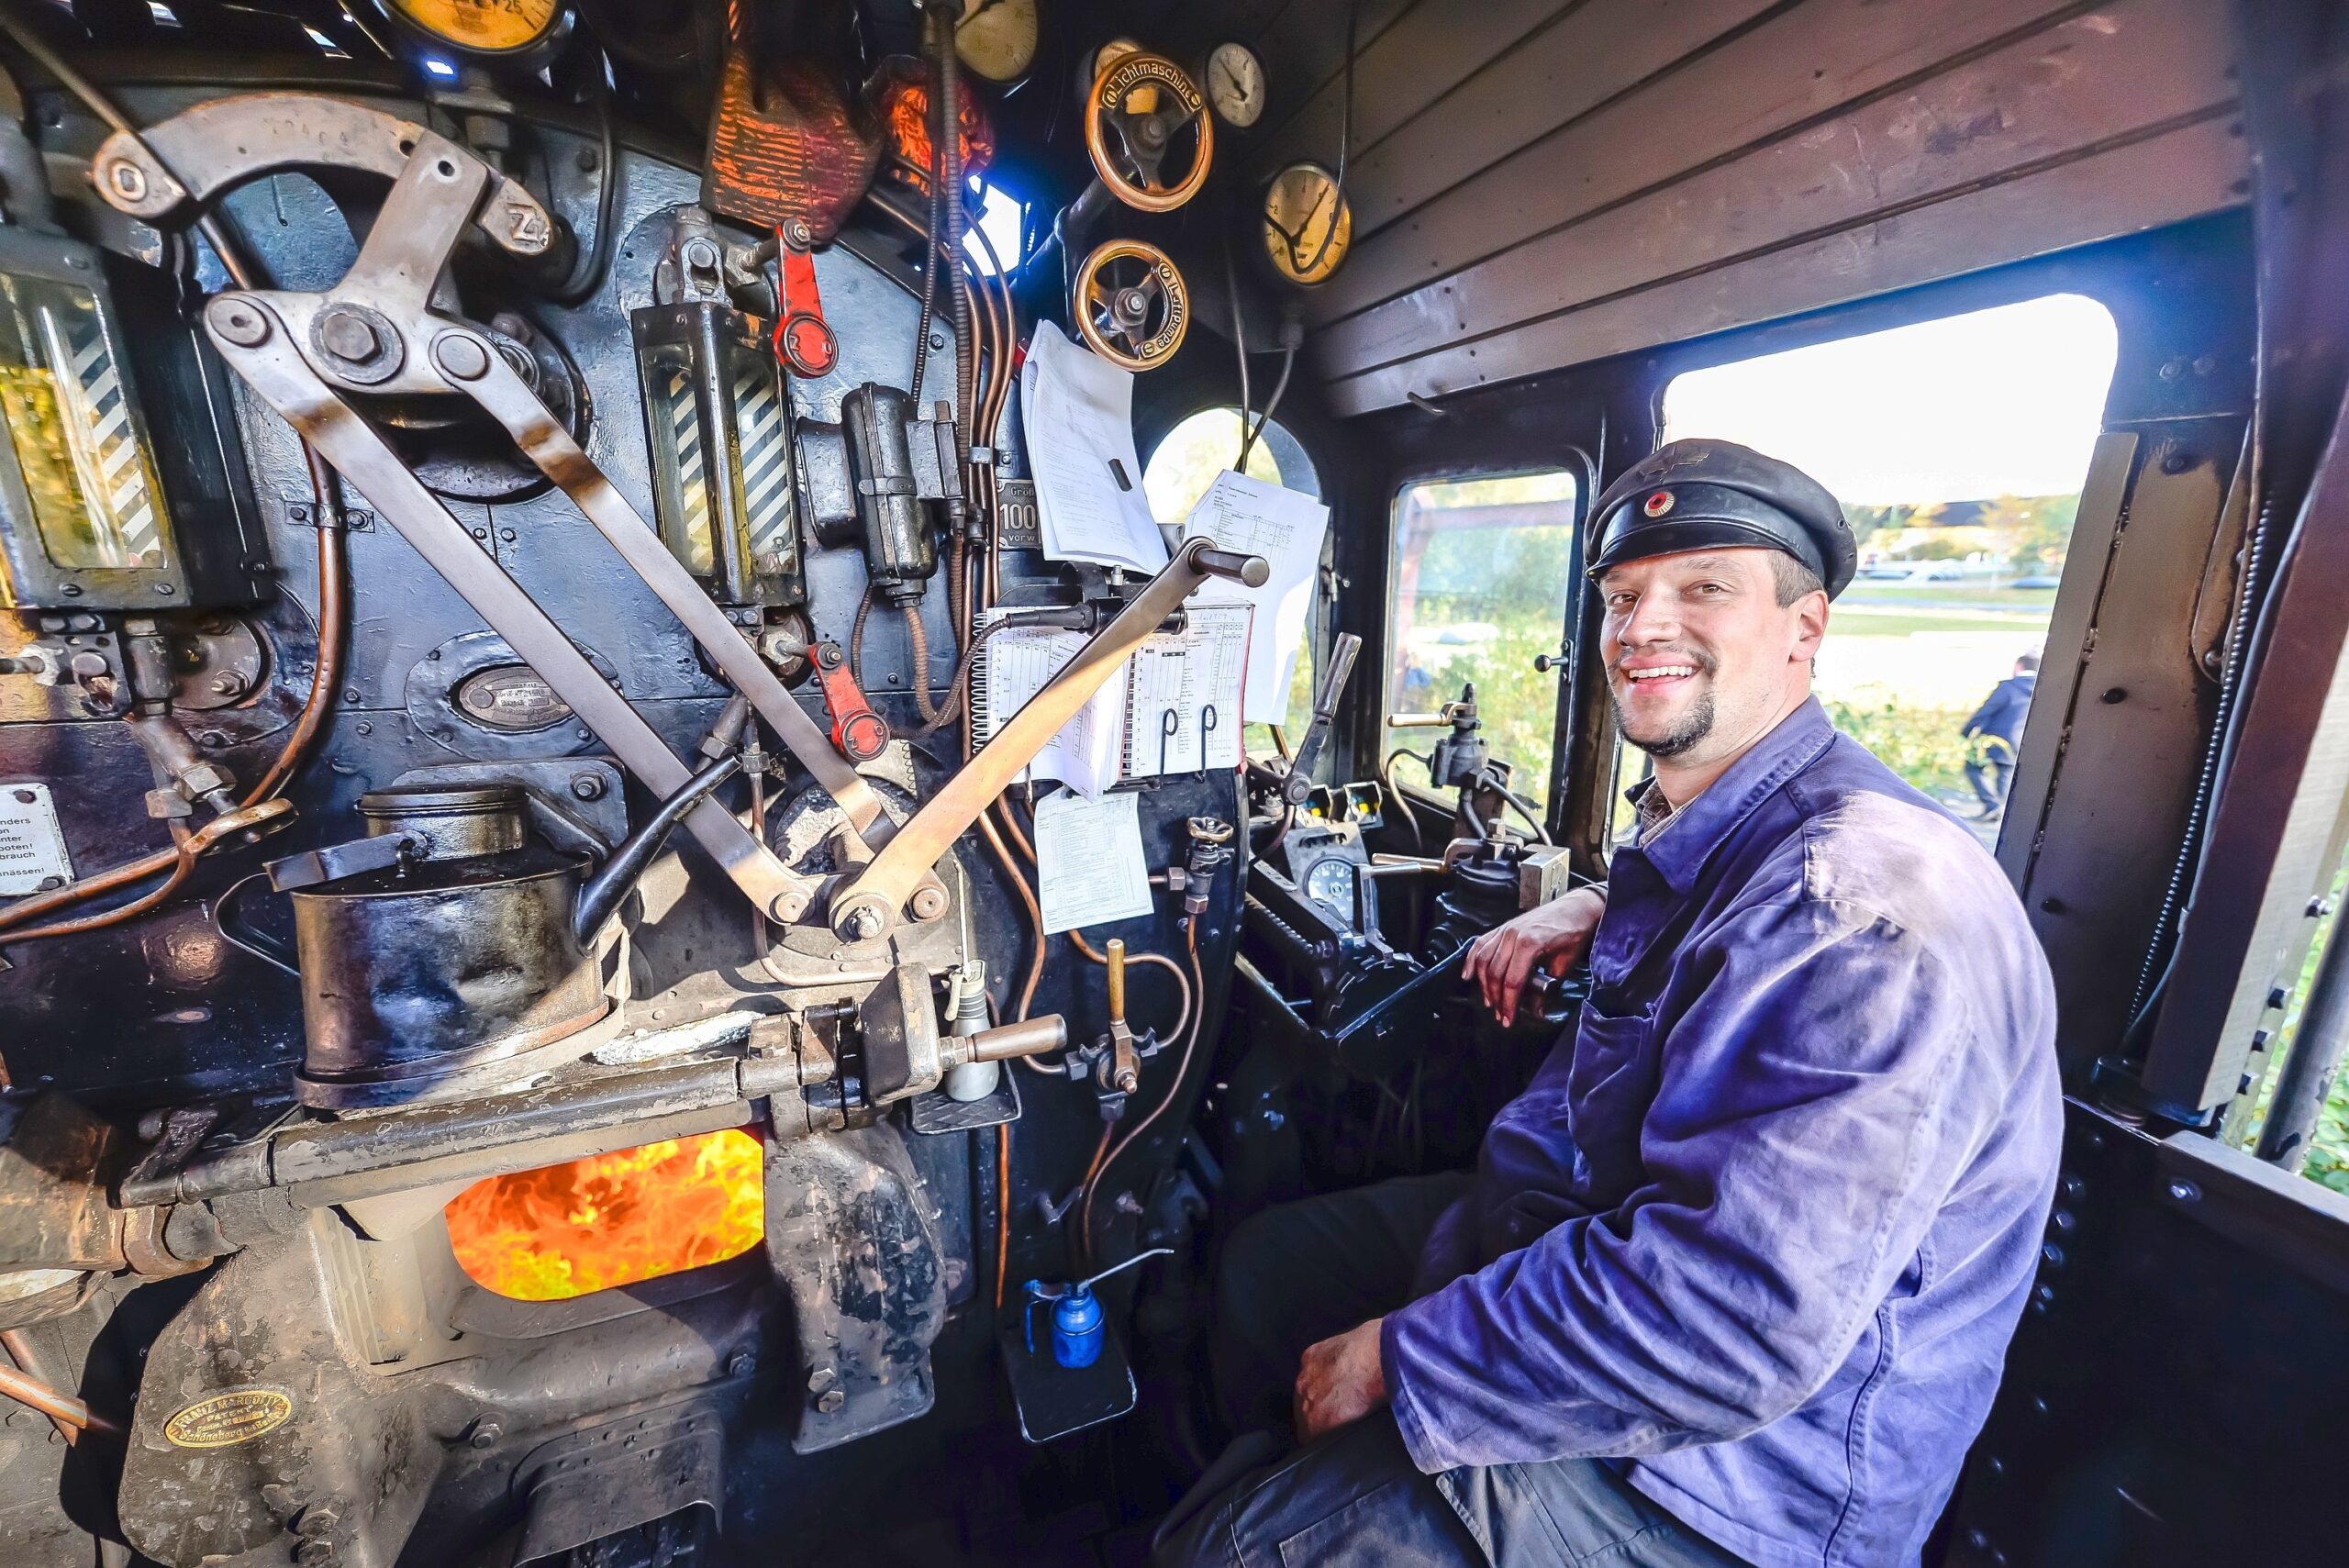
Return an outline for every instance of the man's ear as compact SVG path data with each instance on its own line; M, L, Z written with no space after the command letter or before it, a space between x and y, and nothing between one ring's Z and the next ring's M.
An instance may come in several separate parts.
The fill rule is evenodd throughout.
M1809 662L1815 659L1828 624L1830 610L1828 597L1822 590L1813 590L1801 597L1793 607L1796 611L1798 640L1790 653L1790 662Z

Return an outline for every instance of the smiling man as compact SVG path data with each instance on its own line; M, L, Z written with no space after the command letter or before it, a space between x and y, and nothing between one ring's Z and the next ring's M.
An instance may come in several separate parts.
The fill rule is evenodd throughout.
M1778 1568L1915 1563L1995 1393L2004 1348L2030 1291L2054 1179L2061 1124L2052 982L2020 906L1995 863L1966 829L1831 725L1809 692L1811 666L1855 553L1835 498L1796 468L1729 442L1676 441L1625 474L1594 506L1586 559L1606 609L1601 644L1621 737L1654 760L1635 797L1640 829L1600 885L1578 890L1478 939L1466 967L1497 1017L1511 1018L1533 970L1589 960L1592 990L1576 1025L1487 1132L1475 1174L1395 1182L1269 1210L1236 1233L1224 1260L1219 1391L1237 1424L1288 1394L1303 1449L1162 1531L1162 1562L1765 1565Z

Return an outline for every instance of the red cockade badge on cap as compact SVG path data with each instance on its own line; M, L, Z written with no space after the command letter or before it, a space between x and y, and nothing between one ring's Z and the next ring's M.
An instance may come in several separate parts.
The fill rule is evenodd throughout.
M1675 503L1673 494L1667 490L1658 490L1646 497L1642 508L1645 515L1650 517L1659 517L1672 510Z

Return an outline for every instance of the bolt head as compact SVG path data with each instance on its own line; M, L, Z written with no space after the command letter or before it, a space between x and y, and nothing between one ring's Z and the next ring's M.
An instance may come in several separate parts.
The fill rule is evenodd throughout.
M469 1440L470 1446L476 1450L485 1450L495 1445L502 1438L502 1427L496 1421L484 1420L476 1423Z
M581 773L573 777L569 785L570 791L574 797L583 801L594 801L599 799L605 795L607 786L603 779L595 773Z
M239 673L231 671L217 674L209 684L209 689L216 695L227 697L240 696L247 689L246 678Z
M111 162L106 172L106 182L116 195L127 201L137 202L143 198L148 189L148 183L144 171L127 158Z
M851 941L868 940L879 935L884 924L881 913L868 905L859 905L847 911L841 921L840 935Z
M354 362L373 361L383 350L382 340L373 325L355 312L341 308L331 308L321 316L318 324L318 341L337 358Z
M910 907L917 919L927 921L938 918L946 913L949 901L943 888L927 887L917 891L910 901Z
M834 1387L818 1396L815 1402L816 1407L820 1413L828 1415L836 1414L845 1406L845 1396L842 1391Z
M475 381L485 375L489 368L488 351L479 340L461 333L450 332L434 342L434 354L440 368L453 378L462 381Z
M256 307L241 300L224 296L214 300L206 309L206 322L217 335L233 345L250 348L259 346L269 339L271 328L266 317Z

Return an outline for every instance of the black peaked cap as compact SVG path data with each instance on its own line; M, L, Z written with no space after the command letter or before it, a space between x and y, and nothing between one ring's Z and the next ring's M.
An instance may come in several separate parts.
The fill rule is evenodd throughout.
M1819 577L1831 599L1848 584L1856 572L1856 545L1839 502L1824 486L1795 466L1731 441L1689 439L1671 442L1621 475L1607 489L1590 513L1585 552L1591 576L1622 562L1698 549L1737 546L1776 548L1797 557Z

